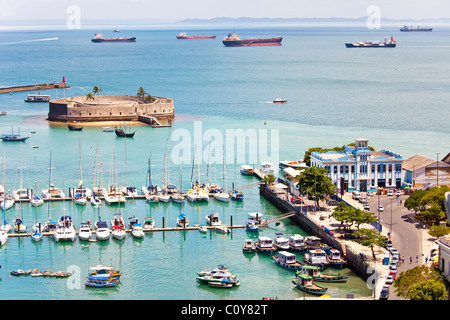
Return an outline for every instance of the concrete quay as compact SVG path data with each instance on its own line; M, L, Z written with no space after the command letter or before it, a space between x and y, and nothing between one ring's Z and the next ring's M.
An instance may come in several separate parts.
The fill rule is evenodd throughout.
M6 87L0 88L0 94L7 93L15 92L30 91L41 90L54 89L58 89L69 88L65 82L58 82L56 83L39 84L29 85L18 86Z

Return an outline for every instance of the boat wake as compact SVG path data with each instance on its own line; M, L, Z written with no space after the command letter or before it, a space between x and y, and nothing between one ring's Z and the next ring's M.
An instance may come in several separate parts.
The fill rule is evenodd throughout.
M17 44L33 42L51 41L57 40L60 38L56 37L53 37L55 38L47 38L39 39L23 40L19 41L11 42L0 43L0 45L6 45Z

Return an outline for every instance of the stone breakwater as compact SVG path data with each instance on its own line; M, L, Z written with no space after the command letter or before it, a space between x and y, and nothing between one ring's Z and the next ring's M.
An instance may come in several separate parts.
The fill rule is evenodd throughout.
M110 95L108 96L95 96L93 100L89 100L84 96L63 98L50 100L48 116L47 120L61 122L87 122L110 121L138 121L140 116L149 116L159 120L169 120L174 118L174 107L173 100L169 98L159 97L153 97L156 99L151 102L136 96L122 95Z

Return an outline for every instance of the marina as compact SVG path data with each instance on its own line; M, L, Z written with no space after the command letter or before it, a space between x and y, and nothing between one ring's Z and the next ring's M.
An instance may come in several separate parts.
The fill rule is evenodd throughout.
M136 58L129 45L111 46L91 44L92 30L76 30L48 45L45 41L32 45L42 47L35 51L37 56L26 56L30 43L3 47L6 55L17 57L21 63L5 61L5 69L14 70L17 83L40 82L31 80L30 67L39 63L55 79L64 74L72 80L64 99L58 89L51 98L67 100L78 96L81 103L94 85L101 85L102 92L89 101L93 109L103 97L134 93L140 85L147 86L149 74L158 75L149 87L154 95L166 96L175 101L177 112L169 127L136 126L134 138L126 139L117 136L110 130L118 124L83 125L82 131L68 130L67 121L59 124L44 120L49 116L46 104L25 103L26 94L1 95L2 110L7 110L7 116L2 117L1 133L11 133L11 124L29 138L22 143L1 143L5 155L4 164L0 164L0 184L10 193L21 187L19 166L23 167L23 189L56 191L61 197L49 199L39 191L29 195L41 195L43 205L33 206L29 196L2 213L12 226L19 216L28 229L25 233L10 232L8 241L0 248L2 299L261 299L264 296L290 300L315 296L296 289L292 282L294 271L281 267L271 260L278 250L272 249L271 254L243 252L243 245L247 239L251 250L259 236L273 243L276 233L282 233L285 239L299 235L301 238L313 235L326 240L326 232L306 220L314 216L298 214L295 206L272 194L261 184L264 175L259 165L267 158L247 159L239 152L228 159L225 168L228 183L223 190L239 190L244 198L222 202L209 193L209 202L183 201L183 212L189 218L189 227L175 227L181 205L173 201L150 203L143 193L135 196L125 195L126 204L120 203L120 213L126 223L129 217L138 217L144 236L140 238L131 235L132 229L126 226L126 236L120 240L112 237L110 220L119 213L119 205L108 205L104 196L97 198L103 202L96 206L88 202L84 206L75 203L72 190L80 184L80 157L84 187L108 188L117 173L116 187L157 185L161 189L164 179L164 158L170 159L170 183L179 182L178 160L169 158L183 148L182 171L183 195L192 187L192 159L195 157L195 143L202 159L200 181L222 184L222 163L208 162L208 133L244 129L260 138L251 148L265 142L260 132L266 133L266 138L278 139L280 159L302 159L303 152L312 146L341 145L344 141L353 141L355 133L363 131L372 141L400 152L402 155L425 153L433 157L435 149L445 149L448 133L429 130L435 125L441 128L445 115L430 122L417 119L418 107L423 108L423 101L393 89L400 80L406 86L421 82L409 67L412 55L384 60L377 49L363 52L348 50L342 44L349 39L367 39L367 34L360 30L324 30L311 29L311 34L303 34L294 28L276 28L269 33L285 35L283 47L255 48L251 50L229 50L218 41L177 41L172 31L136 30L139 48L152 56L151 60ZM342 269L327 266L327 272L351 274L345 283L327 283L326 294L334 298L346 298L347 294L371 299L373 292L353 266L353 258L346 262ZM32 240L30 228L39 221L44 224L50 216L54 222L62 216L71 216L77 237L74 241L56 241L47 233L38 241ZM199 285L194 275L208 265L227 264L239 278L240 287L212 288L207 284ZM85 287L86 271L94 265L115 265L124 274L119 285L100 289ZM9 270L54 269L81 275L80 287L67 288L66 283L56 289L55 280L39 276L38 282L31 279L31 276L10 277ZM379 101L367 98L362 92L386 92L407 101L411 112L393 122L395 111L391 107L382 120L378 117ZM207 224L205 217L214 210L230 232L224 233ZM268 225L259 223L257 232L246 229L249 213L260 212ZM292 239L290 250L303 263L307 251L299 237ZM443 85L439 80L446 62L437 56L437 61L426 65L430 72L436 72L436 85ZM107 240L98 240L94 222L100 217L106 224ZM394 35L402 50L415 50L414 40ZM80 224L91 221L93 228L85 241L80 238ZM287 80L267 81L272 65ZM357 121L343 115L359 109L362 100L367 101ZM267 31L239 30L239 34L265 38ZM152 183L146 183L149 153L152 157ZM312 56L331 68L317 68L319 62L302 63ZM274 104L272 99L285 96L289 98L289 104ZM253 174L240 174L240 165L252 166ZM436 39L437 32L427 33L437 48L444 44ZM340 108L335 117L330 117L327 107L335 105ZM144 228L144 217L152 217L155 225L150 228ZM292 117L282 106L288 106L293 112L303 112L303 117ZM61 59L55 44L65 49L66 59ZM373 30L373 36L382 40L385 31ZM227 91L217 77L218 73L227 79ZM25 32L13 36L25 41L30 35ZM298 84L301 73L301 90L285 90ZM335 46L332 56L320 48ZM112 147L116 153L117 167L113 167ZM43 37L54 37L53 31L43 31ZM74 42L79 43L78 54L71 50ZM194 121L202 122L202 131L194 127ZM432 55L432 50L422 45L421 50ZM148 113L148 124L158 126ZM117 60L132 62L117 67ZM352 99L343 99L344 88ZM427 141L427 144L412 144L410 141ZM295 161L286 161L285 165L295 167ZM213 73L203 65L216 66ZM48 156L53 151L53 162L49 165ZM258 50L259 59L248 52ZM215 150L222 160L222 147ZM100 106L98 117L108 106ZM159 41L158 51L150 44ZM212 30L211 33L223 34L224 30ZM384 129L394 130L389 138ZM382 77L387 83L372 80ZM271 130L280 130L276 138ZM357 72L362 65L367 72ZM313 210L309 201L304 207ZM20 166L20 145L23 162ZM414 131L407 124L414 123ZM79 63L90 68L79 68Z

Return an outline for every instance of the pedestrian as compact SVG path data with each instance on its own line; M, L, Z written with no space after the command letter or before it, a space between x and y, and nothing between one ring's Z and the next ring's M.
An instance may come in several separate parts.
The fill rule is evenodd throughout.
M419 258L417 254L416 257L416 263L417 263Z
M412 263L412 256L410 256L410 263Z
M428 257L426 257L425 260L426 264L428 260Z

